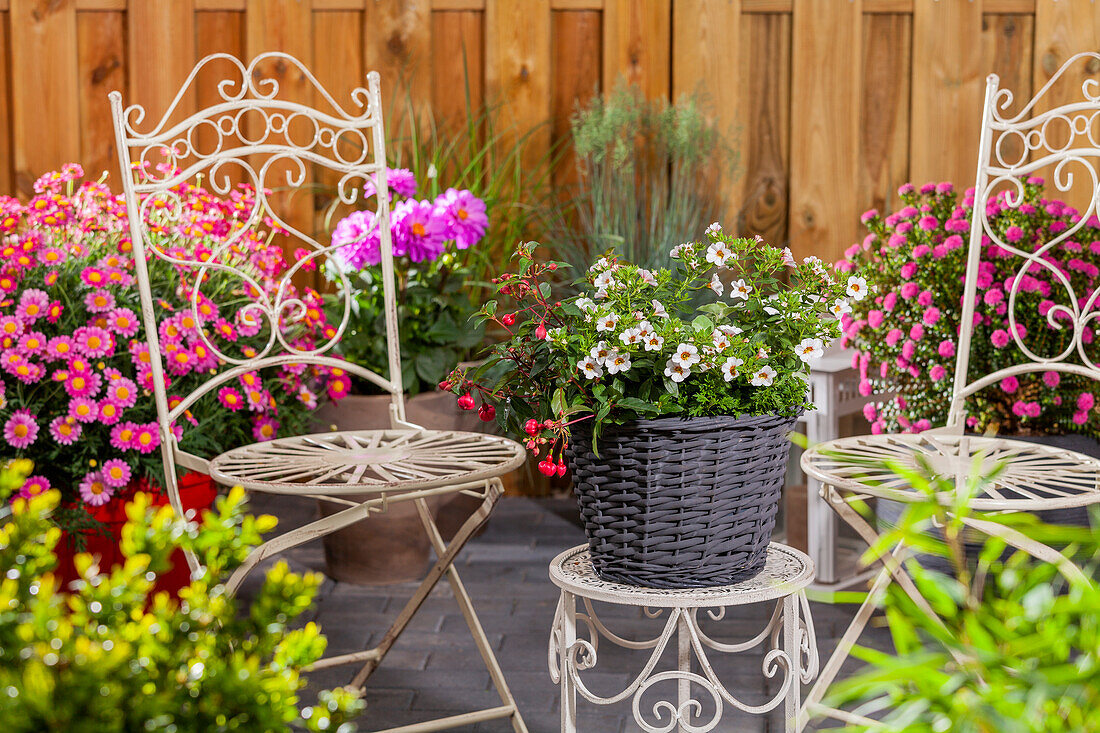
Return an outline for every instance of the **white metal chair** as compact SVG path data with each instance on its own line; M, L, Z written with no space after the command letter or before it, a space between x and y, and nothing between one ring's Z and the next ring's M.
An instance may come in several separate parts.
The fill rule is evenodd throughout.
M120 92L110 95L151 365L167 491L176 512L181 512L176 466L206 473L223 485L241 485L248 490L323 499L347 506L339 512L280 535L257 547L227 583L235 592L247 573L265 558L365 519L398 503L413 502L438 559L376 648L321 660L313 668L363 663L350 685L358 688L378 665L441 577L446 574L502 701L501 706L392 730L435 730L507 717L516 731L527 730L453 561L468 539L486 520L503 491L500 476L523 464L525 449L513 441L485 434L426 430L405 421L386 177L384 135L378 73L367 74L367 87L352 91L348 113L298 60L283 53L266 53L246 64L226 54L210 55L198 63L163 116L141 131L145 111L137 105L124 108ZM222 353L204 334L205 345L227 365L170 408L146 257L193 267L191 306L201 324L198 303L205 275L216 270L228 271L245 283L255 283L251 274L226 263L232 236L203 261L181 260L179 253L168 254L151 234L141 212L155 204L178 218L173 188L202 174L211 190L225 196L233 186L229 172L242 176L256 189L256 200L247 222L249 226L269 215L310 253L289 267L272 296L263 296L244 307L271 330L266 346L252 358L243 359ZM291 279L306 263L328 260L334 250L284 222L267 204L266 186L301 187L312 168L329 170L339 176L338 197L351 205L368 179L375 184L374 204L381 240L389 378L331 355L349 321L351 297L349 282L338 267L344 310L335 336L307 351L284 338L280 327L298 322L306 310L301 300L287 294ZM181 451L171 429L195 401L246 372L295 363L340 367L373 383L391 394L391 429L306 435L243 446L209 460ZM178 122L170 121L201 70L216 61L233 69L233 76L217 84L218 102ZM461 492L483 501L450 542L445 544L426 499ZM281 97L278 80L263 77L264 64L278 64L303 77L324 109L316 109ZM145 162L165 148L172 149L177 168L131 173L131 162ZM286 170L285 180L267 180L277 170Z
M1082 83L1082 99L1041 112L1037 110L1050 89L1075 64L1100 61L1099 53L1088 52L1073 56L1015 116L1003 114L1013 102L1010 90L998 88L999 77L990 74L986 87L955 379L947 426L919 434L863 436L830 441L811 448L801 458L804 471L823 483L822 496L870 544L879 537L872 526L849 503L871 497L905 501L916 498L904 478L867 468L867 460L888 458L916 468L918 455L928 460L933 470L961 485L979 455L985 461L1004 460L1008 466L996 481L984 486L970 506L985 512L1029 512L1080 507L1100 502L1100 461L1073 451L997 437L967 436L965 399L1011 375L1041 371L1054 371L1100 379L1100 366L1087 353L1083 332L1100 314L1100 289L1079 299L1065 276L1041 259L1043 254L1074 236L1092 214L1100 213L1100 131L1093 128L1100 115L1100 84L1090 79ZM1060 192L1070 191L1075 181L1089 192L1089 202L1079 222L1028 252L1002 240L987 220L986 202L1006 190L1008 206L1019 206L1023 200L1021 178L1049 166L1054 166L1054 184ZM1017 364L990 374L967 374L983 235L1020 261L1009 295L1008 312L1014 345L1020 356ZM849 712L825 709L819 704L891 581L899 583L916 603L932 613L899 563L900 546L887 556L870 592L805 701L799 724L805 726L811 711L852 722L866 722ZM1046 318L1053 328L1072 329L1064 349L1058 353L1038 354L1016 330L1017 294L1024 274L1033 266L1043 267L1064 291L1049 297L1057 303ZM963 522L980 533L999 536L1009 544L1062 567L1066 573L1078 572L1057 552L999 524L969 518Z

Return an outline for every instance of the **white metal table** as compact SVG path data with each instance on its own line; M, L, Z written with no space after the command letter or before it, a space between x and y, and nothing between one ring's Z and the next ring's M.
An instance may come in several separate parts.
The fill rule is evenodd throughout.
M602 580L593 569L587 545L577 546L558 555L550 565L550 580L562 590L550 636L548 661L551 678L561 687L561 732L576 733L577 694L595 705L612 705L631 698L634 721L645 733L705 733L719 726L725 704L751 714L764 714L784 704L786 732L794 731L800 703L801 685L810 683L818 672L818 657L814 629L804 588L814 580L814 565L808 556L793 548L773 542L769 547L765 567L758 576L738 584L708 588L668 590L632 586ZM771 699L755 706L732 695L720 681L708 659L707 649L725 653L743 653L762 645L766 649L761 666L763 674L770 679L783 672L782 684ZM651 651L641 672L620 693L606 697L592 693L581 678L581 671L595 667L600 636L623 648ZM726 607L771 602L776 605L766 626L752 638L736 643L718 642L701 629L699 611L703 608L712 623L723 620ZM649 618L658 618L667 610L669 615L660 634L652 639L627 640L611 632L594 612L592 601L642 607ZM641 709L642 698L652 686L671 680L677 681L677 700L658 699L652 706L652 722ZM677 635L678 669L654 671L673 635ZM703 704L692 697L692 684L702 688L714 702L714 714L708 719L702 718ZM578 621L587 629L589 639L577 638ZM701 673L691 671L693 655ZM578 614L577 599L582 600L584 611Z

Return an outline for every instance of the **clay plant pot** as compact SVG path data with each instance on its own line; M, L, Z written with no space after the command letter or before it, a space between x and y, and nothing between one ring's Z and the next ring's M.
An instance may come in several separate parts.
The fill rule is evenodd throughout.
M430 545L412 501L390 505L386 511L323 538L327 574L337 581L363 585L384 585L420 579L426 571L430 554ZM317 431L388 429L390 396L384 395L351 395L334 404L325 404L316 413ZM452 394L436 392L419 394L405 400L406 419L427 429L484 432L493 427L478 418L476 412L459 410ZM460 494L429 499L429 505L445 541L450 540L466 520L480 505L480 500ZM321 515L328 516L347 506L319 500Z

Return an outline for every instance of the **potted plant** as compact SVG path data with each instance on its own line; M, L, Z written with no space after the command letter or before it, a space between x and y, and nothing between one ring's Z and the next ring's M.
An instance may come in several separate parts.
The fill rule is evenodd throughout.
M538 467L546 474L571 471L596 570L605 579L653 587L695 587L727 584L756 575L763 564L783 483L789 446L787 434L807 404L807 365L839 331L831 310L846 308L845 289L816 257L796 262L790 253L755 239L730 237L714 223L703 241L676 245L670 254L679 263L672 269L647 270L609 255L598 260L576 283L581 295L558 302L545 280L561 263L536 261L534 242L518 247L516 272L496 278L497 290L516 306L490 299L481 315L509 332L509 340L492 347L486 365L453 373L448 381L464 407L489 406L503 425L543 458ZM862 297L862 290L848 288L850 296Z
M4 517L0 558L6 577L0 592L0 686L0 715L6 732L92 730L109 733L143 730L174 730L182 733L237 730L270 731L297 729L350 733L363 705L357 694L343 688L319 693L319 704L299 710L299 692L305 685L304 671L324 653L326 640L315 623L299 624L297 620L310 606L323 577L316 573L294 574L282 561L268 572L248 613L240 613L237 601L226 596L222 583L275 524L274 517L245 515L244 491L237 487L197 521L176 517L170 507L152 508L149 495L137 494L126 509L129 520L121 547L125 561L109 569L88 553L77 556L78 580L64 585L56 573L58 533L51 515L63 497L54 489L26 498L15 494L30 468L29 461L17 461L0 473L0 500ZM201 557L201 570L189 579L181 600L156 591L155 578L169 569L171 553L190 548ZM68 584L69 597L58 593Z
M84 181L78 165L42 176L35 185L36 195L26 203L0 196L0 291L0 424L6 455L30 459L36 468L20 491L25 498L56 486L63 496L55 518L70 534L61 551L84 548L89 541L104 558L117 552L122 500L138 489L157 491L163 477L148 348L141 334L140 306L123 200L100 182ZM190 306L194 274L152 256L148 262L170 395L188 395L223 364L210 347L241 357L267 342L264 327L241 309L253 297L241 281L219 270L211 271L200 295L198 318ZM174 426L184 450L209 456L248 442L274 438L281 429L293 434L305 432L311 412L326 393L336 399L348 392L348 377L340 370L287 368L261 373L249 373L196 403L184 416L190 427ZM183 185L175 192L189 215L182 221L156 202L142 208L158 248L194 259L228 236L239 236L236 265L251 273L259 287L275 287L285 267L275 229L242 231L255 194L244 186L224 200L199 187ZM317 292L307 289L299 295L312 306L302 322L284 326L286 338L306 343L330 333ZM186 508L209 507L214 493L208 478L184 477L182 494Z

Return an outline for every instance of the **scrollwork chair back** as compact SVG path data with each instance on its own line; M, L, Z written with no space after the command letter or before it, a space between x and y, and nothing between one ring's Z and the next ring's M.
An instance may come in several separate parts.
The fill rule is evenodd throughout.
M144 128L145 110L139 105L124 107L120 92L111 92L110 99L142 307L145 338L148 343L167 488L174 507L180 512L175 465L205 472L205 460L180 451L171 428L198 399L247 371L295 363L339 367L376 384L391 395L391 424L406 427L403 399L385 158L384 131L377 72L367 74L367 86L352 91L350 113L337 103L300 61L284 53L265 53L246 63L226 54L209 55L197 64L162 117ZM374 190L374 211L381 247L389 378L337 358L331 353L347 327L351 312L351 291L346 273L333 258L335 248L290 225L268 203L268 186L299 188L314 167L338 174L337 195L345 205L355 204L369 181ZM200 327L203 321L198 307L203 281L214 270L228 273L260 294L239 311L271 330L264 347L248 359L224 353L198 328L204 343L224 366L170 408L147 260L182 266L195 274L190 288L191 308ZM145 217L148 207L157 205L170 220L184 216L177 187L201 176L212 191L225 197L233 188L234 173L253 186L256 198L244 226L215 246L207 258L170 251L151 229ZM305 349L284 336L283 329L303 319L306 307L291 288L291 278L310 263L332 263L344 307L334 336ZM307 253L289 266L274 287L260 288L254 274L234 263L229 253L240 236L268 216L300 243ZM202 70L216 62L229 65L235 73L216 85L217 102L179 121L172 121ZM276 62L301 75L325 108L317 109L283 98L278 79L263 77L262 67ZM167 152L170 166L151 166Z
M1086 52L1071 57L1015 116L1006 113L1014 100L1011 91L999 87L999 78L994 74L988 76L984 102L955 378L947 430L962 432L966 426L965 399L1011 375L1041 371L1053 371L1100 379L1100 364L1088 353L1086 335L1100 314L1097 308L1100 287L1077 296L1068 276L1057 265L1053 256L1061 244L1071 240L1098 211L1100 196L1100 83L1090 78L1082 83L1080 99L1043 111L1037 111L1053 86L1074 66L1100 60L1100 53ZM972 346L979 274L985 238L1019 262L1006 296L1010 343L1020 354L1019 362L989 374L968 375L969 352ZM1034 245L1014 244L990 223L986 205L1002 192L1005 207L1019 207L1024 201L1024 178L1044 169L1053 169L1053 186L1062 193L1084 188L1089 200L1073 225ZM1049 298L1055 303L1045 315L1047 325L1065 336L1055 348L1040 348L1033 335L1016 328L1023 304L1019 296L1030 272L1049 276L1054 291Z

